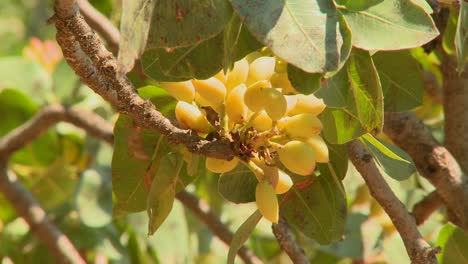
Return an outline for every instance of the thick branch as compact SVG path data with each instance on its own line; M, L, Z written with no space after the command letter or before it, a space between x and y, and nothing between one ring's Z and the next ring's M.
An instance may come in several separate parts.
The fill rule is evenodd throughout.
M68 0L57 0L55 8L56 14L50 21L56 24L57 32L57 40L62 49L65 58L74 71L81 77L86 84L110 103L121 112L130 115L136 124L143 128L156 130L165 135L172 144L183 144L192 152L212 157L224 159L231 159L234 154L229 142L217 140L212 141L204 140L189 130L181 129L175 126L157 110L152 103L139 97L134 87L126 77L118 78L116 61L113 55L105 49L98 38L79 13L76 2Z
M224 224L218 217L214 212L212 212L208 204L195 196L185 191L180 191L176 197L180 201L199 218L202 222L206 224L209 229L222 241L229 246L233 238L233 234ZM249 264L262 263L262 261L256 257L254 253L249 249L244 246L239 249L237 254L245 263Z
M423 224L430 216L431 214L442 206L443 206L443 203L440 197L435 190L428 195L426 196L416 204L415 204L413 208L412 213L416 221L416 224L419 225Z
M17 177L12 172L8 172L6 168L6 162L4 160L0 167L0 190L15 209L18 215L24 218L33 232L37 234L38 238L40 239L53 255L58 263L76 263L82 264L86 263L77 250L67 237L54 225L49 220L46 215L46 213L28 190L27 190L17 181Z
M371 156L359 141L354 141L348 143L348 150L350 159L365 181L371 194L383 208L390 218L402 238L409 256L413 264L424 264L437 263L436 256L437 251L431 248L429 244L424 240L418 230L414 219L401 202L392 191L382 176Z
M452 155L455 157L463 171L468 175L468 68L467 66L463 74L459 75L456 68L456 62L451 56L445 55L442 62L441 68L443 75L443 99L445 122L445 145Z
M436 187L436 191L447 207L458 219L454 222L467 231L468 222L466 218L468 206L466 178L462 174L461 170L457 162L449 152L435 140L431 133L419 119L413 113L386 113L384 131L392 140L396 144L411 156L414 161L417 168L421 175L426 178Z
M293 235L289 225L284 217L280 217L278 224L273 224L272 227L273 233L281 247L295 264L308 264L309 262L307 258L303 249L298 245L294 239L294 235Z

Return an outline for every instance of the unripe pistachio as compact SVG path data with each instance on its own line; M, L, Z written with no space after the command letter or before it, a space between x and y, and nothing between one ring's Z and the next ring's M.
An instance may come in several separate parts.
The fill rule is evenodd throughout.
M270 81L273 87L281 87L283 90L283 94L296 94L297 92L295 88L292 85L288 78L288 76L286 72L282 72L280 73L274 73L271 78Z
M278 201L276 196L275 191L271 185L271 184L266 181L262 181L257 184L256 189L256 203L259 210L264 217L268 220L274 223L277 223L279 219L279 208Z
M178 121L183 127L192 129L197 131L201 133L206 133L210 132L212 128L205 116L197 107L193 105L183 101L179 101L176 106L175 110L175 114Z
M224 84L216 78L212 77L205 80L191 80L197 92L208 102L211 107L216 108L223 104L225 99L226 93L226 88Z
M225 109L226 113L230 120L234 121L236 123L243 123L246 119L248 113L248 109L244 101L244 95L247 89L245 84L240 84L232 90L229 94L226 99L226 105Z
M275 121L278 120L284 116L286 112L287 108L287 102L284 96L281 92L274 88L268 88L263 91L265 95L266 99L266 103L264 108L267 113L271 119Z
M319 114L324 110L326 106L324 103L323 99L318 98L312 94L308 95L298 94L297 97L297 102L294 108L289 111L287 114L291 116L296 115L302 113L309 113L314 115L318 115Z
M213 77L219 80L223 83L226 83L227 77L223 70L219 71L217 74L216 73Z
M170 94L179 101L184 101L190 103L194 100L195 94L195 89L193 85L190 81L187 81L183 82L160 82L159 85Z
M207 169L215 173L223 173L228 172L232 170L236 167L238 163L238 159L237 158L233 158L233 159L229 161L220 159L218 159L207 157L206 160L205 164Z
M294 141L290 141L277 151L279 156L280 160L285 167L292 172L301 175L310 175L314 171L316 163L315 162L316 157L315 152L312 147L308 144L304 142L296 140L292 140Z
M264 91L267 88L271 88L271 85L269 81L268 81L262 80L264 81L259 81L253 84L248 87L245 93L244 98L245 103L250 110L254 112L258 112L264 109L265 106L267 102L267 97Z
M251 84L258 81L263 80L269 80L273 74L274 73L275 65L275 58L273 57L268 57L264 56L259 58L258 58L251 63L249 67L249 72L247 80L247 84Z
M317 135L309 138L304 141L309 144L314 150L316 154L316 162L323 163L328 163L329 161L329 153L328 148L322 137L321 137Z
M252 52L248 54L245 58L249 64L251 63L258 58L262 57L264 55L261 52L257 51L253 52Z
M294 108L297 102L297 97L294 93L294 95L285 95L286 100L287 104L287 108L286 113L287 113L293 108Z
M272 128L272 123L273 123L271 119L266 112L262 110L259 114L254 120L253 122L253 126L256 130L257 132L261 132L269 130Z
M233 67L231 71L227 73L226 86L228 90L228 91L238 86L238 85L246 82L249 70L249 64L248 62L245 58L241 60L236 62Z
M312 137L318 135L321 131L323 126L320 120L313 114L307 113L299 114L291 117L287 117L283 118L278 121L278 128L283 131L284 131L290 136L294 138L307 138Z

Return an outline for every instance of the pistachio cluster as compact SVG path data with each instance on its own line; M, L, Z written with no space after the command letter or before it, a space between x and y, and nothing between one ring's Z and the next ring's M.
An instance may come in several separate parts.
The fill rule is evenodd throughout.
M222 71L209 79L180 82L163 82L159 85L178 100L175 110L176 117L181 126L192 129L203 135L223 137L232 141L237 154L235 158L229 161L210 158L206 158L206 168L213 172L222 173L232 171L240 161L252 170L259 182L256 188L256 203L263 216L272 222L278 222L278 201L276 195L287 192L294 184L288 173L278 167L280 163L290 172L304 176L312 174L317 162L328 163L328 150L326 144L319 135L322 129L322 123L317 117L325 108L324 102L313 95L297 94L289 80L284 62L274 57L264 56L259 52L254 52L234 64L233 68L226 73Z

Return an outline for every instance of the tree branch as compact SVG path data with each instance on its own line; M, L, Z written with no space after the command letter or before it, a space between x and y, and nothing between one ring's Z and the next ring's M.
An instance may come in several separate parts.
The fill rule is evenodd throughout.
M307 258L303 249L298 245L294 239L294 236L291 230L289 225L284 217L280 216L278 224L273 224L272 227L273 232L282 250L284 250L288 256L289 256L293 263L298 264L308 264L309 262Z
M456 68L457 66L455 59L449 55L445 54L443 58L441 68L443 75L443 101L445 121L445 146L456 159L464 172L468 175L468 65L463 74L459 75Z
M385 113L384 127L384 131L392 140L397 145L410 155L414 161L419 172L434 185L438 194L449 210L457 218L453 222L465 230L468 230L468 222L466 217L468 210L468 193L466 180L457 162L449 152L444 147L439 144L422 122L413 113Z
M229 246L233 238L232 232L225 226L214 212L212 212L208 204L202 200L199 199L195 196L185 191L180 191L176 196L179 201L180 201L199 218L202 222L206 224L209 229L222 241ZM250 264L262 263L262 261L256 257L254 253L249 249L244 246L238 250L237 254L245 263Z
M422 224L429 218L431 214L443 205L443 203L440 197L436 191L433 191L428 195L423 198L423 199L413 206L412 214L414 217L417 225L421 225Z
M223 159L230 159L235 155L228 140L217 140L209 141L201 138L192 131L178 128L160 113L150 101L144 100L139 96L130 81L126 77L118 78L116 61L113 55L105 49L97 36L79 13L76 2L71 0L57 0L55 6L56 14L49 21L55 24L57 31L57 40L68 63L77 75L81 77L86 84L110 103L118 110L131 116L136 124L143 128L155 130L166 136L171 143L184 145L192 152L211 157Z
M390 218L401 236L408 254L413 264L424 264L437 263L436 256L437 250L431 248L429 244L424 240L418 230L414 219L406 209L399 199L395 195L382 176L375 163L372 157L359 141L355 140L347 144L350 159L365 181L371 194L383 208Z
M44 210L30 192L24 188L20 182L18 182L16 175L12 172L6 170L6 162L4 160L0 167L0 190L15 209L18 215L25 219L29 226L32 232L34 232L49 250L55 258L58 263L69 263L84 264L86 263L69 239L48 219Z

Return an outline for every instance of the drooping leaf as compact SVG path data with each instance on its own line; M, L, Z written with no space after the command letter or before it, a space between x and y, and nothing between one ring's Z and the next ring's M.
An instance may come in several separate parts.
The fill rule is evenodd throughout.
M119 47L118 62L118 71L120 75L126 74L128 72L132 69L136 58L142 54L145 48L148 37L153 10L156 5L159 6L159 1L143 0L122 0L122 14L121 19Z
M387 175L399 181L405 180L415 172L416 168L409 155L397 147L375 138L371 134L367 134L361 137L365 140L361 140L367 147L369 151L373 156L376 160L378 165L382 168Z
M327 145L329 153L329 162L333 168L334 172L339 179L342 180L346 175L348 167L348 153L347 148L345 144L337 145L339 144L331 144L327 142Z
M257 185L258 181L252 171L242 164L239 164L235 169L229 172L221 174L218 184L218 189L220 194L226 199L234 203L246 203L255 201L255 189Z
M462 1L461 3L455 37L455 47L458 63L457 69L460 74L465 70L465 66L468 61L468 1Z
M229 248L227 263L229 264L233 264L234 262L237 251L240 249L247 240L255 228L262 217L262 215L259 210L256 210L239 228L234 235Z
M151 78L158 81L181 81L195 78L200 79L206 79L212 76L223 68L223 60L224 56L223 45L224 34L220 32L217 36L190 46L176 49L168 49L160 48L148 49L142 54L141 59L144 72Z
M175 155L162 153L163 156L157 166L156 173L153 179L147 199L147 211L149 218L148 235L154 234L168 216L172 209L175 198L176 191L176 187L178 176L182 168L183 162L182 157Z
M244 21L252 33L261 42L267 46L277 55L289 63L307 72L327 72L337 70L347 59L351 46L351 36L348 26L339 14L331 1L323 0L291 0L281 1L239 0L231 0L232 6Z
M321 175L315 178L309 178L295 183L291 190L287 194L283 196L280 202L280 211L291 225L308 237L315 240L321 244L328 244L334 241L341 239L344 231L345 221L347 211L346 198L343 187L339 179L332 174L326 164L319 164L319 167Z
M288 65L287 69L288 77L293 87L300 93L305 94L309 94L313 93L320 88L322 76L322 74L316 73L308 73L292 65Z
M82 174L76 195L76 204L81 221L87 226L95 228L104 226L110 223L112 219L111 211L112 207L112 194L110 176L110 171L102 170L99 171L91 169L86 171Z
M366 9L383 1L384 0L337 0L336 3L350 11L355 11L353 12L360 11Z
M201 42L217 36L223 30L231 15L232 10L227 1L223 0L201 0L197 1L183 0L173 0L171 1L158 1L155 5L154 12L151 21L151 26L147 45L146 49L161 48L179 48L192 46Z
M420 46L428 42L438 36L438 31L433 21L430 16L423 7L407 0L393 0L391 1L381 1L380 3L370 6L366 9L354 12L349 10L340 10L344 16L350 27L353 34L353 45L366 50L394 50L411 48Z
M424 92L424 82L422 76L422 72L418 62L414 59L408 51L390 51L388 52L379 52L372 56L372 58L379 75L382 87L385 111L395 112L402 111L407 111L422 104L422 100Z
M457 263L464 264L468 264L468 252L462 249L468 248L468 234L462 230L451 224L446 224L440 231L437 240L436 245L442 248L442 252L437 255L438 261L442 264Z

